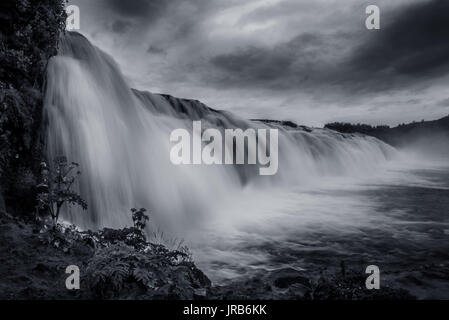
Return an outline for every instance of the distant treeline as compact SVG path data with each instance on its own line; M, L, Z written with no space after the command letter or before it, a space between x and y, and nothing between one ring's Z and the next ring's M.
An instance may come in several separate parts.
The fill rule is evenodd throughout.
M433 144L444 141L444 139L449 138L449 116L437 120L413 122L406 124L401 124L395 127L384 125L373 126L368 124L354 124L342 122L337 122L326 124L325 128L337 131L343 133L358 133L373 136L394 146L400 147L420 142L424 143L425 139L427 144Z
M374 126L367 124L354 124L343 122L335 122L324 125L326 126L324 127L330 129L343 133L361 133L368 134L379 131L383 130L387 130L391 128L387 125L382 125Z

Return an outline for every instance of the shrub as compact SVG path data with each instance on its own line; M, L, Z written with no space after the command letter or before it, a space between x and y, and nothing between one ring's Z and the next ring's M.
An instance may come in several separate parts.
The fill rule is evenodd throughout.
M55 228L59 217L61 208L64 204L73 205L79 205L83 210L87 210L87 203L76 193L71 189L76 180L76 176L81 173L77 169L79 166L76 162L68 163L66 157L55 157L53 168L49 168L45 162L42 162L41 166L42 182L37 187L38 191L37 198L37 211L42 210L48 210L51 216Z
M201 272L189 261L184 260L186 257L184 253L171 251L162 246L148 244L145 250L139 250L122 242L118 242L107 247L98 248L93 258L89 262L86 270L88 283L96 298L112 298L131 294L134 296L142 297L146 294L153 296L160 292L168 293L163 290L177 291L179 293L176 289L188 289L189 293L184 292L180 297L186 297L193 294L193 287L197 287L210 285L210 281L204 276L204 280L198 275Z
M143 233L139 230L133 227L126 228L117 230L115 229L105 228L99 231L97 238L99 242L100 246L108 246L112 244L116 244L121 242L129 246L133 247L137 250L143 250L147 244L146 239Z
M134 208L131 209L132 214L132 218L134 225L134 227L138 229L138 230L142 230L145 228L146 222L147 221L149 220L149 217L145 214L146 210L145 208L142 208L138 210Z

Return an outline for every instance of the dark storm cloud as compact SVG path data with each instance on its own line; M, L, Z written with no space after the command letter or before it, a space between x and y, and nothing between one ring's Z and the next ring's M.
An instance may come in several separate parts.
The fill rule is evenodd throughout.
M355 52L351 62L355 68L361 71L381 73L386 72L392 74L423 77L433 74L441 74L447 72L449 64L449 0L434 0L426 3L420 3L401 10L380 32L370 33L368 41Z
M381 15L381 30L365 30L361 33L356 32L352 34L336 33L332 35L316 34L302 34L289 41L271 48L251 47L213 57L210 62L221 74L215 78L217 85L259 87L278 89L312 88L325 85L354 91L376 91L407 86L408 84L446 74L449 69L449 0L434 0L427 2L405 6L392 14ZM349 53L339 56L344 49L349 49Z
M185 38L195 32L195 28L202 20L204 15L211 9L217 9L207 0L194 0L190 1L178 0L101 0L100 5L104 11L103 16L107 18L115 21L112 25L108 24L114 33L123 33L132 29L133 32L137 32L141 35L153 30L157 30L157 35L160 39L165 38L167 42L173 42Z
M274 88L287 89L292 87L296 87L304 82L309 81L311 77L315 78L324 71L326 56L332 55L332 51L337 49L335 44L328 36L317 34L302 34L287 42L276 46L272 48L265 48L251 47L239 50L232 53L217 56L211 59L212 65L225 72L219 79L224 84L227 82L237 85L259 85Z
M111 26L111 30L116 33L123 33L127 31L132 25L130 22L120 20L116 20Z
M137 18L141 17L148 18L152 18L156 17L162 11L163 11L169 1L161 0L103 0L106 6L116 13L122 16L133 18Z
M449 106L449 98L445 99L444 99L438 102L437 105L447 107L445 106Z

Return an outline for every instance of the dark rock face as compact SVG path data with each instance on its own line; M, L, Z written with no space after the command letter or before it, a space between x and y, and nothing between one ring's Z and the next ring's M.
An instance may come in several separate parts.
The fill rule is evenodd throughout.
M224 285L213 287L209 298L212 299L266 299L270 300L298 299L305 299L308 294L313 288L313 282L311 276L304 271L297 270L292 268L284 268L266 272L256 272L253 277L244 279L236 279Z
M285 269L280 269L272 272L268 278L276 287L281 288L287 288L294 284L299 284L305 286L310 286L309 279L305 277L303 272L296 270L292 268L283 268Z
M332 272L325 273L312 270L308 271L301 271L291 268L284 268L276 270L256 273L253 277L249 278L236 279L224 285L220 286L212 287L209 297L209 299L237 299L300 300L371 300L380 299L386 300L413 299L415 298L403 289L392 288L385 285L382 290L366 290L365 285L366 275L362 272L351 270L346 270L345 274Z

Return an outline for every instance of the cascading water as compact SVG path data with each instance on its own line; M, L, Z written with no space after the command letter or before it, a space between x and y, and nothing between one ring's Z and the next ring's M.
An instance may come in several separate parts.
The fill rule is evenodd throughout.
M48 159L64 154L70 161L78 162L82 171L78 188L82 197L87 200L89 207L87 213L71 207L64 214L65 218L84 228L121 227L131 224L129 209L133 207L144 207L150 210L152 222L190 239L202 239L211 234L205 231L200 235L200 223L217 235L212 225L225 230L226 236L237 238L241 236L236 226L257 215L258 219L252 219L252 232L263 224L264 212L270 211L268 220L304 221L312 215L318 216L312 208L307 214L299 213L292 219L293 208L311 205L310 190L318 190L323 181L343 176L347 179L367 176L386 164L397 153L393 148L374 138L357 135L346 135L323 129L292 128L278 124L243 120L229 113L211 109L197 101L178 99L168 96L136 91L129 88L113 59L89 43L87 39L77 33L69 33L61 39L58 57L53 57L48 65L45 107ZM262 128L275 127L279 129L279 170L275 176L259 176L254 165L204 165L176 166L171 163L169 157L171 145L169 139L171 131L177 128L191 129L193 120L200 120L204 127L225 128ZM341 215L336 214L331 222L338 226ZM189 230L196 230L195 235L189 234ZM325 195L318 201L327 201ZM278 231L282 234L282 227L278 225ZM354 219L350 214L346 219Z

